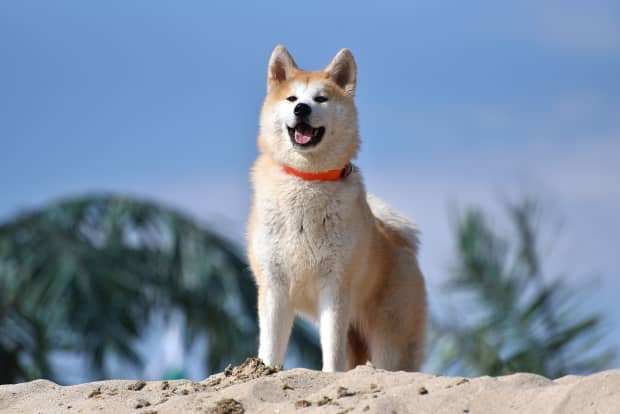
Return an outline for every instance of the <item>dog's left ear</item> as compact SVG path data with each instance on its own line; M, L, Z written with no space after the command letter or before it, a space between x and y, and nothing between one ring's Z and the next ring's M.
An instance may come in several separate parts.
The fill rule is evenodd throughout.
M357 67L353 55L350 50L345 48L340 50L336 55L331 62L325 69L325 71L330 79L331 79L344 90L345 94L353 96L355 92L356 83Z

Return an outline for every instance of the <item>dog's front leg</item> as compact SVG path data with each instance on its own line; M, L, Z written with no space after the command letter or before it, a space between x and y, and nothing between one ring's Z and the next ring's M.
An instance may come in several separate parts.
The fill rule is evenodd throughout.
M285 355L294 317L294 310L286 287L277 285L264 286L260 291L258 307L259 313L259 326L260 332L258 357L267 365L272 366L283 364L284 357Z
M347 362L346 347L347 332L349 323L349 315L348 302L337 280L330 280L322 286L319 292L319 327L323 361L323 371L329 372L340 371L345 371Z

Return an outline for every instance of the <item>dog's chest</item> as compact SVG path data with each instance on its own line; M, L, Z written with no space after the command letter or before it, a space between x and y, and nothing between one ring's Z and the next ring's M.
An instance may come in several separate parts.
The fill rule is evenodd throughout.
M353 192L342 185L334 184L318 184L305 182L294 186L284 187L275 195L259 197L259 229L256 241L262 251L259 260L271 268L282 272L289 279L304 278L321 276L342 267L353 243L353 234L349 212L353 203Z

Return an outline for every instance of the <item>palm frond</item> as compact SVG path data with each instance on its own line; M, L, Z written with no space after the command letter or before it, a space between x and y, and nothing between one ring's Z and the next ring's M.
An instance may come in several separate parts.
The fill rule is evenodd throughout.
M0 365L7 374L1 379L6 382L29 379L43 375L50 376L48 358L53 349L78 350L89 355L94 368L103 376L106 355L113 353L136 365L142 363L133 346L155 313L169 313L177 309L184 313L190 339L198 335L207 335L209 344L204 364L211 369L221 369L230 362L239 362L255 352L258 333L256 314L256 289L246 263L234 245L184 214L159 204L122 196L96 195L59 201L39 210L26 213L0 225L0 332L9 332L0 338L14 338L11 342L0 339ZM309 337L297 334L292 339L294 344L316 351L316 346ZM22 315L21 320L10 315Z
M481 210L469 209L455 223L458 254L453 272L442 293L448 297L458 296L473 299L463 306L470 310L468 319L450 320L450 316L432 317L433 339L441 351L433 356L438 370L461 375L496 375L524 371L555 377L567 374L586 374L601 368L603 363L611 361L616 354L608 348L586 346L593 338L602 339L602 317L597 314L581 314L576 307L567 304L584 300L576 294L584 290L571 289L563 279L550 280L543 275L544 267L539 250L536 222L537 204L527 199L520 203L508 206L509 217L513 222L515 230L513 237L501 236L490 227Z

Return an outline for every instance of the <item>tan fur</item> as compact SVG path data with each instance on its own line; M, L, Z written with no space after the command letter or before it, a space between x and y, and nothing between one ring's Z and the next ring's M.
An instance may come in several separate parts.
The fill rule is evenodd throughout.
M375 198L366 194L360 174L356 167L350 176L336 182L306 181L282 171L284 164L303 171L317 172L341 168L355 157L359 146L356 111L353 99L356 80L355 61L348 50L342 50L324 71L308 72L299 69L285 49L279 45L271 56L268 74L268 93L263 104L258 142L260 153L252 170L254 197L248 227L248 251L250 264L257 283L262 358L268 363L281 363L292 320L292 312L296 311L319 323L322 339L325 371L350 368L369 359L380 368L396 370L418 370L423 360L426 319L426 302L424 282L417 261L417 230L413 224ZM316 90L329 99L326 105L311 103L311 96L305 98L317 114L316 121L327 128L323 140L310 150L295 148L288 137L286 127L292 118L288 112L294 108L285 99L293 93L304 93Z

